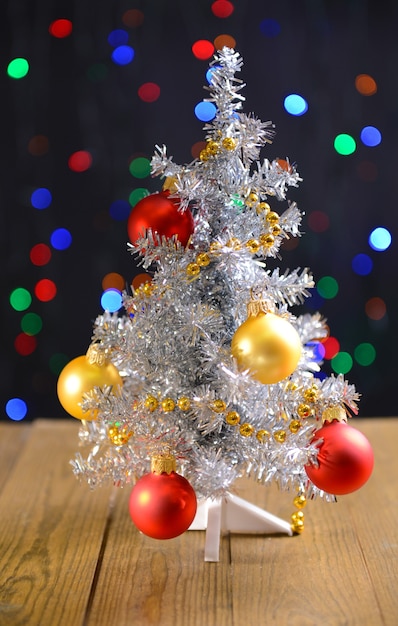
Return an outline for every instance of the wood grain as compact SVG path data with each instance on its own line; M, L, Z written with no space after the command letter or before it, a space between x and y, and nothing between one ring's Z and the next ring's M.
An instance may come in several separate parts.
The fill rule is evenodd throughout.
M221 538L220 563L204 563L204 532L192 531L170 541L156 541L143 536L133 526L128 513L129 489L103 488L93 492L76 481L68 462L77 448L77 423L73 420L39 420L32 425L0 423L0 626L150 626L249 626L253 625L300 626L396 626L398 619L397 455L398 419L356 420L355 425L367 435L375 449L375 471L365 488L330 505L320 500L309 502L305 510L305 530L301 536L254 536L232 535ZM279 493L276 488L265 488L248 481L240 481L236 488L239 495L285 519L291 518L293 494Z

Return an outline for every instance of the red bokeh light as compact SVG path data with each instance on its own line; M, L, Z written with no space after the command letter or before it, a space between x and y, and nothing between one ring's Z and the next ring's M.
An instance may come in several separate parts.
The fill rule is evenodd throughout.
M49 29L49 33L53 36L57 38L64 38L70 35L72 31L72 22L67 19L57 19L50 24Z
M45 265L50 261L52 253L50 248L46 244L40 243L32 247L30 251L30 259L33 264L37 266L41 266Z
M87 151L82 150L72 153L68 160L68 165L71 170L75 172L83 172L87 170L91 167L92 163L92 158L91 154Z
M192 46L192 51L195 57L201 60L205 60L210 58L214 53L214 44L207 40L197 40Z
M160 95L160 86L152 82L148 82L141 85L138 90L138 95L141 100L148 103L156 101Z
M14 342L14 346L17 353L23 356L26 356L34 352L37 346L37 340L35 336L31 335L21 332L16 338Z
M51 301L55 296L57 292L57 289L55 284L52 280L48 279L40 279L36 284L34 288L34 292L39 301L46 302Z
M234 5L228 0L217 0L211 4L211 9L214 15L219 18L227 18L233 13L234 9Z
M340 351L340 344L338 340L334 337L329 336L326 340L322 342L322 344L325 350L325 354L324 358L330 360Z

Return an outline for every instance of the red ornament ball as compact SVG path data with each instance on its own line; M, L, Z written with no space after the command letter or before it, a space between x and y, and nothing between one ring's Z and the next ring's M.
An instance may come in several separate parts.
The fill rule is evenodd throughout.
M130 495L129 509L132 520L139 530L146 535L155 539L170 539L178 536L187 530L193 521L197 510L197 501L195 492L189 482L181 475L173 471L169 473L164 472L160 474L153 472L145 475L138 480Z
M145 236L145 232L151 228L153 235L155 244L159 245L163 236L168 239L176 235L181 245L185 247L194 231L194 222L192 214L188 208L183 212L179 211L179 204L177 200L169 198L169 191L163 191L161 192L152 194L141 199L133 208L128 219L127 227L129 238L132 244L135 244L139 238Z
M319 467L312 465L305 465L306 473L312 482L320 489L330 494L342 495L354 492L365 484L372 472L374 464L374 456L372 448L368 440L361 432L345 423L336 420L326 424L315 433L311 443L320 439L324 440L320 446L318 456Z

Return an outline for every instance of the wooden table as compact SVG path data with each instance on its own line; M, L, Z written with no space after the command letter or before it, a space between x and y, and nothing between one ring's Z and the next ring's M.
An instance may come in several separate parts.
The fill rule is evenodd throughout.
M305 529L302 535L272 537L232 535L221 538L220 563L204 563L204 531L191 531L170 541L156 541L140 535L130 520L127 505L130 490L107 487L92 491L74 477L68 462L77 448L78 421L72 420L39 420L31 424L0 423L0 626L105 626L158 625L166 626L351 625L398 625L398 540L397 519L398 419L376 419L351 422L368 436L375 450L375 468L373 476L363 489L332 504L317 500L305 508ZM288 520L293 510L292 495L243 481L238 487L239 495Z

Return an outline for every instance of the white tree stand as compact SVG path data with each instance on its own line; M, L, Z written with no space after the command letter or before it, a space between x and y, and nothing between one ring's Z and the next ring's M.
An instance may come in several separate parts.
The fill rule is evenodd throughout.
M188 530L206 530L205 549L205 561L214 562L219 562L220 533L261 534L269 534L282 533L292 536L293 532L289 523L265 511L259 507L235 495L229 493L225 497L216 499L209 499L199 502L195 518Z

